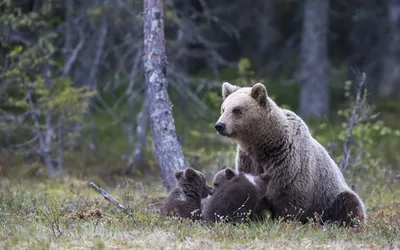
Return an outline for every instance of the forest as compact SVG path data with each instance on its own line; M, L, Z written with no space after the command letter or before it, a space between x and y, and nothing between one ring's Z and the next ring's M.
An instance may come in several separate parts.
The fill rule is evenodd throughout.
M395 249L400 246L400 157L400 126L397 117L400 113L400 0L269 0L237 1L185 0L0 0L0 222L0 248L13 249L77 249L188 248L192 249L249 248L256 249L309 247L314 248L360 248ZM306 122L312 136L325 147L342 172L346 180L365 202L368 219L364 229L344 229L329 225L304 224L271 220L234 225L228 224L199 224L163 217L159 212L162 201L176 185L174 171L191 167L204 173L208 184L212 185L213 176L223 166L235 167L236 145L216 132L215 125L221 113L223 81L245 88L260 83L265 84L269 96L281 107L295 112ZM108 201L99 190L106 190Z

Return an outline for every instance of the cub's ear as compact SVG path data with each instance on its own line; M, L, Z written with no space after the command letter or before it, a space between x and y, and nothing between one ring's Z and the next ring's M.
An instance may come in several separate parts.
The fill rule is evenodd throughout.
M175 176L178 181L183 175L184 171L180 170L176 170L175 172Z
M230 180L236 176L235 172L231 169L230 168L226 168L225 170L225 174L228 180Z
M222 85L222 97L224 101L228 96L234 92L239 89L239 87L231 84L227 82L224 82Z
M190 180L194 178L197 174L195 170L191 168L186 168L185 171L185 175L186 179Z
M259 83L256 83L252 88L250 93L251 97L255 99L260 105L265 106L267 101L267 92L266 88L263 84Z
M222 166L221 170L223 170L227 168L228 168L228 167L224 165L225 166Z

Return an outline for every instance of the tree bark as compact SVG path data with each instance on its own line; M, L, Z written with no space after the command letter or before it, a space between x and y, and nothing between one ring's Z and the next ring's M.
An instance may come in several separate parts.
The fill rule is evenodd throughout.
M387 0L388 14L387 20L389 29L388 36L387 53L385 59L384 59L382 80L380 84L379 92L381 96L386 97L396 97L400 96L400 30L400 0Z
M300 115L305 118L313 117L319 119L328 113L329 109L329 101L328 66L327 43L329 7L329 0L306 0L304 8L303 30L301 44L301 78L300 107Z
M55 172L55 168L52 161L51 152L52 145L54 132L53 115L49 109L45 117L45 125L43 129L41 129L37 118L33 116L31 117L35 120L34 123L38 123L34 126L39 126L37 130L38 135L42 134L43 139L40 145L40 151L48 171L49 176L52 177L58 173ZM41 74L44 80L44 85L46 89L50 89L52 84L51 78L54 74L53 69L48 62L46 62L42 65ZM32 101L31 96L28 90L31 109L34 113L34 105Z
M48 172L49 177L54 177L55 175L55 170L52 161L50 153L51 144L50 146L51 140L49 142L48 139L49 131L53 131L48 127L50 124L49 116L46 116L46 124L47 130L45 135L41 129L41 127L37 115L37 111L34 106L31 93L27 86L25 86L27 89L27 99L29 104L30 110L30 111L36 134L38 136L39 140L39 151L42 157Z
M64 148L64 142L63 137L64 133L63 128L63 116L61 111L58 115L57 137L57 169L58 175L62 175L64 171L63 170L63 166Z
M175 129L174 120L172 113L172 106L167 91L168 82L165 75L166 71L167 61L165 48L164 25L163 0L144 0L144 66L146 85L146 96L149 106L150 121L151 125L157 161L161 170L164 185L168 191L173 188L176 184L174 169L182 169L186 168L186 164L181 146L178 141Z

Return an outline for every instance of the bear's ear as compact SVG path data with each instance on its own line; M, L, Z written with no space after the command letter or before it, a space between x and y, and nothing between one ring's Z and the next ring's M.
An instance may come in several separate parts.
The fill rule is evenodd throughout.
M180 170L176 170L175 172L175 176L178 181L183 175L184 171Z
M222 166L221 170L223 170L227 168L227 166L223 165L225 166Z
M195 170L191 168L186 168L185 171L185 175L186 179L190 180L194 178L197 174Z
M255 99L260 105L265 106L267 101L267 92L266 88L263 84L259 83L256 83L252 88L250 93L251 97Z
M230 180L234 177L235 177L236 174L235 173L232 169L228 168L225 169L225 174L228 180Z
M222 97L224 101L230 94L231 94L238 89L239 89L239 87L231 84L227 82L224 82L222 85Z

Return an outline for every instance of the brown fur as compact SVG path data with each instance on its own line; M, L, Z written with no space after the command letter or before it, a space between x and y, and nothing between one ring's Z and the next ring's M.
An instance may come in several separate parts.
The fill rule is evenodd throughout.
M186 218L190 218L194 220L199 219L201 214L201 199L208 196L210 191L210 187L206 184L206 180L204 174L191 168L188 168L183 171L179 170L175 172L175 176L178 181L178 185L169 195L163 202L163 211L165 215L170 216L176 216Z
M270 181L263 189L265 193L264 197L274 217L297 218L303 221L307 221L307 217L313 217L314 213L326 214L325 219L332 221L348 221L347 212L352 211L354 217L358 217L363 221L366 217L364 204L357 194L351 189L345 181L341 171L322 145L311 136L307 126L301 118L291 111L279 108L268 96L265 86L259 83L251 87L240 88L224 82L222 89L223 97L223 103L221 107L221 115L217 122L224 125L224 129L218 132L237 143L236 169L241 172L257 175L267 172L271 175Z
M261 218L264 211L261 206L258 205L262 195L260 186L264 186L267 180L267 176L257 177L252 181L243 173L237 173L230 168L224 167L214 176L213 185L209 197L206 199L203 211L203 218L210 221L232 221L236 222L245 221L247 215L251 219Z
M364 219L362 216L364 216L364 212L362 208L359 203L360 198L356 194L349 192L341 192L336 198L333 204L329 210L328 210L326 215L322 215L323 222L327 221L338 222L352 227L360 224Z

